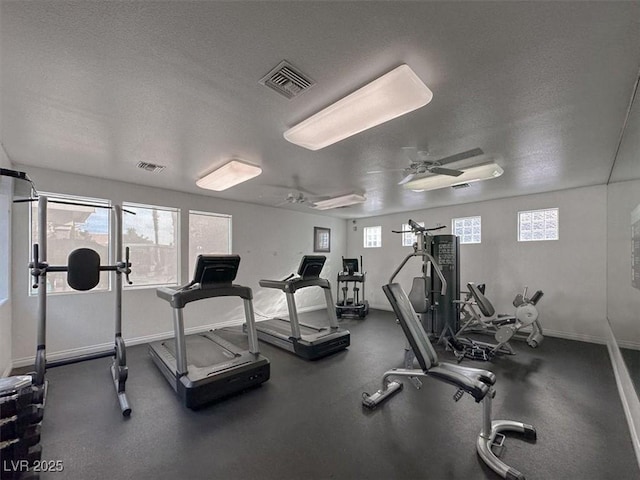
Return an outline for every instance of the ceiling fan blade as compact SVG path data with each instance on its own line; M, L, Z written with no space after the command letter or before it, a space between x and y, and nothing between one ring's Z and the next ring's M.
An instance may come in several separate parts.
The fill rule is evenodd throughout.
M398 171L402 171L406 169L404 168L390 168L388 169L379 170L375 170L364 172L367 174L374 174L391 172Z
M463 152L447 157L438 160L437 163L443 165L449 163L451 163L473 157L482 155L484 154L483 150L479 148L474 149Z
M462 175L463 171L459 170L450 169L437 166L429 167L429 171L433 173L451 176L456 177Z
M413 179L416 175L415 173L411 173L406 176L399 182L398 181L398 185L403 185L407 183Z

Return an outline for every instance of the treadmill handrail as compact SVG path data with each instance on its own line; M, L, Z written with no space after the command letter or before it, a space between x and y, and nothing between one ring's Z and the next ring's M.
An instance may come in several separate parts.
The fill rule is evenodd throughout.
M294 293L296 290L308 287L317 286L326 289L330 289L330 282L326 279L320 278L306 279L301 277L297 277L287 280L271 280L265 279L259 280L259 284L261 287L278 289L286 293Z
M230 285L226 284L219 287L198 288L179 289L168 287L161 287L156 289L157 296L169 302L173 308L184 308L185 305L191 302L203 299L228 296L239 297L246 300L253 300L252 288L234 284Z

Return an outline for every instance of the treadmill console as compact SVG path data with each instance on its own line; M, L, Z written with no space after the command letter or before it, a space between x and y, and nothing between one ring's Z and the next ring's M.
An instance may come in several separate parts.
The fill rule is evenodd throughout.
M326 260L326 257L321 255L305 255L302 259L300 265L298 269L298 274L301 278L306 279L313 279L318 278L323 268L324 264Z
M192 284L199 284L200 288L208 288L226 286L230 286L236 277L240 261L240 255L198 255L196 262L196 267Z

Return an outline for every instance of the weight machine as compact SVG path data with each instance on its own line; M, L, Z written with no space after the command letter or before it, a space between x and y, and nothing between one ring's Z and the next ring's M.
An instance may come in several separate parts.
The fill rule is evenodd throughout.
M449 342L459 362L465 357L478 360L491 360L496 354L506 354L513 355L515 352L509 342L513 339L523 339L532 348L537 348L542 342L544 338L536 305L544 294L540 289L529 299L526 286L522 294L517 294L512 304L516 309L514 314L497 314L492 304L484 295L485 284L477 285L470 281L467 285L469 289L464 300L456 302L461 305L460 312L463 325ZM488 343L462 336L464 332L466 335L476 333L493 335L497 343ZM527 333L520 330L527 327L531 327Z
M459 262L459 238L454 235L443 234L433 236L430 232L440 230L447 227L424 228L409 218L410 231L393 231L393 233L413 233L416 237L416 241L413 246L413 252L406 256L404 260L392 274L389 283L393 283L395 278L412 257L422 257L422 275L413 278L411 290L408 295L415 312L419 314L424 328L431 338L438 340L455 335L458 329L459 321L459 306L455 301L460 297Z
M422 276L414 277L408 297L414 310L420 317L424 329L432 340L444 344L446 348L452 350L459 362L465 357L477 360L491 360L498 354L516 354L509 342L512 338L524 338L530 347L535 348L543 341L543 334L536 305L543 295L543 291L538 291L529 299L526 290L515 298L513 304L517 311L512 315L497 315L493 306L483 293L485 287L479 288L473 283L468 283L469 290L464 300L460 300L459 254L459 238L454 235L433 235L429 233L446 227L426 228L409 219L410 231L392 231L396 233L413 233L416 237L412 253L408 255L392 275L389 281L390 285L411 257L422 257ZM493 335L497 343L482 342L466 337L472 333L487 333ZM415 358L408 345L405 354L405 365L409 368ZM530 327L526 332L520 330Z

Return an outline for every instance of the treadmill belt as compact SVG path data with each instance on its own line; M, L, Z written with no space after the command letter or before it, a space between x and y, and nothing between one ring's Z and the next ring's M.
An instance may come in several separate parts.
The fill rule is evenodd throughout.
M234 353L224 348L219 344L200 334L185 336L187 359L187 363L198 368L208 367L226 362L235 358ZM175 359L175 341L172 339L164 342L164 346L170 351Z
M257 328L260 329L260 328L272 330L287 338L291 336L291 326L288 320L276 318L264 321L257 322ZM301 337L310 336L316 336L329 333L329 328L325 327L311 328L301 324L300 326L299 324Z

